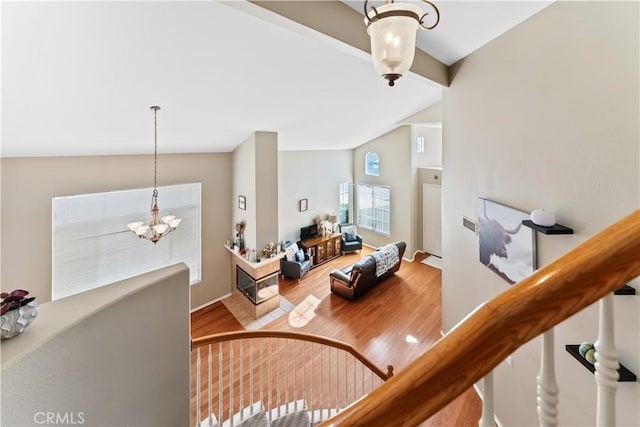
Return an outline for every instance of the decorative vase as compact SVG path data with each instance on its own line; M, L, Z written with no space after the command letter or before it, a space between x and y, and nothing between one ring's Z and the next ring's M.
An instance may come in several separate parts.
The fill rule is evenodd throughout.
M242 250L245 248L244 235L243 233L239 233L238 240L238 245L240 250Z
M537 209L531 212L531 221L535 224L540 226L549 227L555 225L556 221L554 214L541 208L542 209Z
M35 300L17 309L7 311L4 315L1 316L0 323L0 336L2 340L8 339L16 336L22 333L35 319L38 313L37 309L38 305Z

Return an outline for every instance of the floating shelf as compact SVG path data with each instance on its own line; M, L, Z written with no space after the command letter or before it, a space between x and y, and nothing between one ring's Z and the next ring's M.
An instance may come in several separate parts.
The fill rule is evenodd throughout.
M616 295L635 295L636 293L636 289L630 286L626 285L618 289L613 293Z
M572 234L574 233L573 229L566 227L562 225L558 224L548 227L538 225L534 223L530 220L523 220L522 224L544 234L552 235L567 234Z
M591 372L594 373L595 371L595 367L579 354L579 345L566 345L565 347L567 352L573 356L576 359ZM635 374L630 371L624 366L620 362L618 371L619 375L618 382L636 382L637 378Z

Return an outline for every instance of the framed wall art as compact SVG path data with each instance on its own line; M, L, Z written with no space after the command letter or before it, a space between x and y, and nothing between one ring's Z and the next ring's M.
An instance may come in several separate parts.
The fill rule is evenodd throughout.
M479 236L479 256L480 262L506 281L511 284L515 284L530 275L537 268L536 261L536 255L535 232L530 228L522 225L522 221L529 218L528 213L479 197L477 209Z
M299 210L300 212L307 211L308 207L308 199L300 199L299 202Z

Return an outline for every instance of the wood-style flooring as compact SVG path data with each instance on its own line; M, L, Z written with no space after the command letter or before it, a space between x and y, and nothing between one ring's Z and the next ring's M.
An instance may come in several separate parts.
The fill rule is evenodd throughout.
M390 364L394 366L394 372L399 372L427 350L441 337L441 271L421 263L424 255L418 254L413 262L402 261L402 266L396 274L357 300L350 301L330 293L329 274L335 268L341 269L355 262L372 250L367 248L360 253L346 254L315 268L301 280L280 279L280 293L294 305L299 304L310 294L321 300L316 310L316 316L306 325L300 328L289 326L287 314L266 325L265 329L297 331L321 335L349 343L383 370ZM481 415L481 401L473 389L469 389L461 396L428 420L421 426L476 426ZM193 338L216 333L243 329L242 325L238 322L222 303L218 302L191 314L191 329Z

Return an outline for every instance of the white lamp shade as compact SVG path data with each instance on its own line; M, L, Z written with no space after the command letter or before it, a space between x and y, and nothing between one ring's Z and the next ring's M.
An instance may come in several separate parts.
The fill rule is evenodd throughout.
M165 224L169 224L173 219L174 221L175 217L174 215L168 215L163 217L162 216L162 220Z
M169 222L169 226L173 229L177 228L178 226L182 220L178 218L177 219L173 219Z
M158 224L152 227L157 234L162 234L166 232L169 227L169 225L165 224Z
M143 222L139 221L141 222L135 222L127 224L127 226L130 230L135 232L135 231L138 227L142 226Z
M149 226L148 226L144 225L146 226L141 226L137 227L134 231L136 235L141 236L145 234L149 228Z
M380 75L391 74L403 74L408 71L414 60L416 35L419 25L418 20L405 16L388 16L371 23L366 30L371 39L371 52L374 68ZM378 14L398 10L414 12L419 18L423 13L419 6L405 3L390 3L377 8ZM369 12L370 17L375 17L374 12Z

